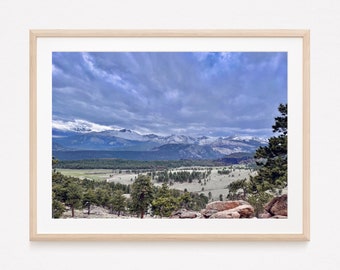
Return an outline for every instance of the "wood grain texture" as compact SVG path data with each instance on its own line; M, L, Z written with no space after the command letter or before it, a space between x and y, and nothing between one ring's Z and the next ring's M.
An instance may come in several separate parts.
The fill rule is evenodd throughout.
M306 241L310 240L310 125L310 34L309 30L288 29L276 30L271 29L265 30L150 30L63 30L57 29L55 30L30 30L30 37L30 139L29 153L30 163L30 240L33 241ZM139 37L199 37L216 38L220 37L261 38L301 38L303 42L303 157L303 192L302 196L303 204L303 217L302 215L303 231L301 234L42 234L38 232L37 227L37 38L69 38L90 38Z
M305 241L309 240L305 234L36 234L31 236L30 240L33 241L133 241L150 241L154 242L159 241L195 241L200 242L243 241Z
M30 178L30 233L30 239L34 239L37 234L37 44L36 35L32 32L30 32L30 66L29 64L30 72L30 93L29 98L30 102L29 106L30 110L29 117L29 160L30 166L29 170Z
M303 230L306 240L310 240L310 31L305 31L303 34Z
M246 38L259 37L303 37L307 31L305 30L296 30L298 29L290 30L285 29L279 30L241 30L208 30L204 29L200 30L156 30L158 29L152 30L151 29L145 30L105 30L101 29L83 30L67 30L56 29L52 30L31 30L32 34L37 37L55 37L59 38L72 37L101 37L99 38L112 37L242 37Z

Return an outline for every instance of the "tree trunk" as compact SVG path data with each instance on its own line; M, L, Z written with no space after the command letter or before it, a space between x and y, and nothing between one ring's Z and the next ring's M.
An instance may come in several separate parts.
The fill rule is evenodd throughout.
M88 204L88 215L90 215L90 210L91 204Z
M144 217L144 210L142 209L140 213L141 215L141 219L145 218Z
M72 205L71 207L72 217L74 217L74 206Z

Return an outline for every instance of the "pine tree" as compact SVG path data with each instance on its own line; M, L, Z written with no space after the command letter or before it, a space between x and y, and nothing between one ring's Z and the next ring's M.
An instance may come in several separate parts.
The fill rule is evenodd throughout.
M152 202L152 210L154 214L159 216L162 217L169 217L173 211L177 210L179 207L179 199L174 196L166 183L163 183L161 188L159 188Z
M90 215L91 205L96 204L97 204L97 201L94 190L93 188L89 188L84 194L83 201L83 206L88 208L87 209L88 215Z
M124 211L126 207L126 199L122 190L118 189L113 192L113 195L111 199L111 203L112 211L116 211L118 216L120 216L122 210L123 211Z
M253 190L255 193L258 192L270 190L275 193L280 193L287 185L287 152L288 132L288 128L287 124L288 120L287 103L286 105L280 104L278 109L281 114L281 116L275 118L275 123L272 127L274 133L278 133L278 136L274 136L269 139L268 146L260 147L256 152L254 157L257 161L257 164L260 168L258 172L258 175L254 177L253 181Z
M56 199L56 196L54 192L52 192L52 217L55 218L60 218L65 211L66 211L64 204L60 201Z
M150 177L143 175L139 175L138 177L132 185L131 187L132 211L136 212L140 217L140 218L144 218L145 213L150 205L152 201L153 197L154 188L152 183Z
M66 199L65 204L69 206L71 209L72 217L74 217L74 212L75 208L79 208L82 206L82 202L83 192L82 188L78 182L74 179L70 179L70 181L66 186Z
M268 139L268 146L260 147L258 148L254 156L256 160L256 163L259 168L256 176L250 178L248 181L242 180L235 181L228 185L229 192L228 197L230 199L245 199L254 206L257 216L263 210L263 206L276 194L281 194L282 190L287 187L287 160L288 124L288 116L287 105L280 104L278 109L281 115L275 118L275 124L272 126L273 132L279 134Z

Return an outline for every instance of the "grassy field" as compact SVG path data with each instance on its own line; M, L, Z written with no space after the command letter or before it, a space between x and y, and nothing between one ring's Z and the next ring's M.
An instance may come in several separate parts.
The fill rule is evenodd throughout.
M245 178L248 179L250 175L255 175L255 172L251 172L249 169L242 165L233 165L235 166L212 167L211 175L209 175L205 185L204 182L200 183L196 180L191 183L175 183L170 187L177 189L182 190L186 189L191 192L195 192L204 193L207 197L210 191L213 200L218 200L221 193L224 199L227 194L228 194L228 190L226 188L231 182ZM231 171L231 173L227 175L225 174L219 174L218 171L224 168Z
M248 180L250 175L255 175L257 172L252 171L244 165L232 165L234 166L212 167L195 167L195 170L205 172L209 169L211 169L211 174L207 177L206 181L201 180L200 184L198 180L193 180L192 183L187 182L183 183L176 182L170 187L174 189L185 190L192 192L204 193L207 197L210 191L213 200L218 200L221 193L224 199L227 194L228 194L227 185L234 181L246 178ZM92 169L57 169L57 171L65 175L76 177L82 179L86 178L98 181L106 181L119 183L127 185L132 183L138 174L129 170ZM185 171L192 172L193 167L182 167L168 170L168 172L172 172ZM232 171L228 174L219 174L218 171L223 169ZM155 183L155 185L161 185L161 183Z
M107 169L56 169L56 171L62 173L63 175L75 177L82 179L86 179L85 178L97 181L103 181L108 179L113 174L113 170Z

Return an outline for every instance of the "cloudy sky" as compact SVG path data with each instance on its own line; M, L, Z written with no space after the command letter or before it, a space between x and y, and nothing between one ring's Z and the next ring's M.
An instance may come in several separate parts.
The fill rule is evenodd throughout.
M287 103L287 54L283 52L193 52L99 52L95 53L83 52L54 52L52 57L53 71L53 100L52 105L54 122L60 124L72 124L87 121L105 129L106 126L131 129L143 134L152 133L163 135L177 134L219 136L236 135L270 136L272 132L272 127L279 103Z

